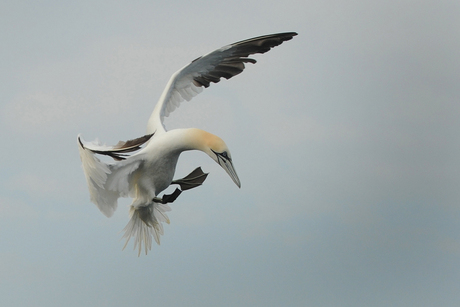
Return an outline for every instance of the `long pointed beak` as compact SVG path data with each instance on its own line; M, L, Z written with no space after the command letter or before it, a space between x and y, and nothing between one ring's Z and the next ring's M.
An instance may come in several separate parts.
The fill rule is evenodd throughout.
M236 185L240 188L241 188L241 184L237 174L231 161L224 159L220 159L219 161L219 165L226 171Z

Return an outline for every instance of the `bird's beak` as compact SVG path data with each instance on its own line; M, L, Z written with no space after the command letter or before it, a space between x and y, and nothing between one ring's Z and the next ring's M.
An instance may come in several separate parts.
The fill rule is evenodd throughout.
M241 188L241 184L237 174L232 163L232 161L225 159L219 159L219 164L228 174L234 182L239 188Z

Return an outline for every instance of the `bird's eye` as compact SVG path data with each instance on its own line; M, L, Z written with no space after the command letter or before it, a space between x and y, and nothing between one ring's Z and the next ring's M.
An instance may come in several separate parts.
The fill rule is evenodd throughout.
M226 151L225 151L221 153L221 156L227 160L231 160L230 159Z
M225 151L221 153L219 153L211 149L211 151L215 154L218 159L227 160L227 161L231 161L231 159L226 151Z

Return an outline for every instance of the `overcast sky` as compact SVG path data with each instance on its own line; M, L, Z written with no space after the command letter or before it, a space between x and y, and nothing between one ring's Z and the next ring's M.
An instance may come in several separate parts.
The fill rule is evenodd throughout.
M344 1L334 0L238 1L1 1L0 6L0 133L1 144L0 178L0 306L448 306L460 305L460 85L460 3L456 1ZM254 57L259 61L235 78L215 84L176 111L166 120L167 128L198 127L222 137L229 147L243 187L239 190L224 171L203 153L187 152L181 156L175 178L184 176L199 165L210 174L202 187L184 192L172 206L161 246L154 246L150 254L138 257L131 244L122 252L121 231L128 221L129 199L122 199L114 216L108 220L91 202L79 159L76 138L80 132L87 141L97 138L109 144L144 135L148 118L171 74L200 55L230 43L260 35L294 30L300 35L265 54Z

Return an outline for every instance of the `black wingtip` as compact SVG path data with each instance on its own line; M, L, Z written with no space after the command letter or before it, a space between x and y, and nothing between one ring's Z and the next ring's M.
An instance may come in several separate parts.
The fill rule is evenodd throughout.
M80 136L77 137L80 147L81 146L82 149L86 149L81 140Z

